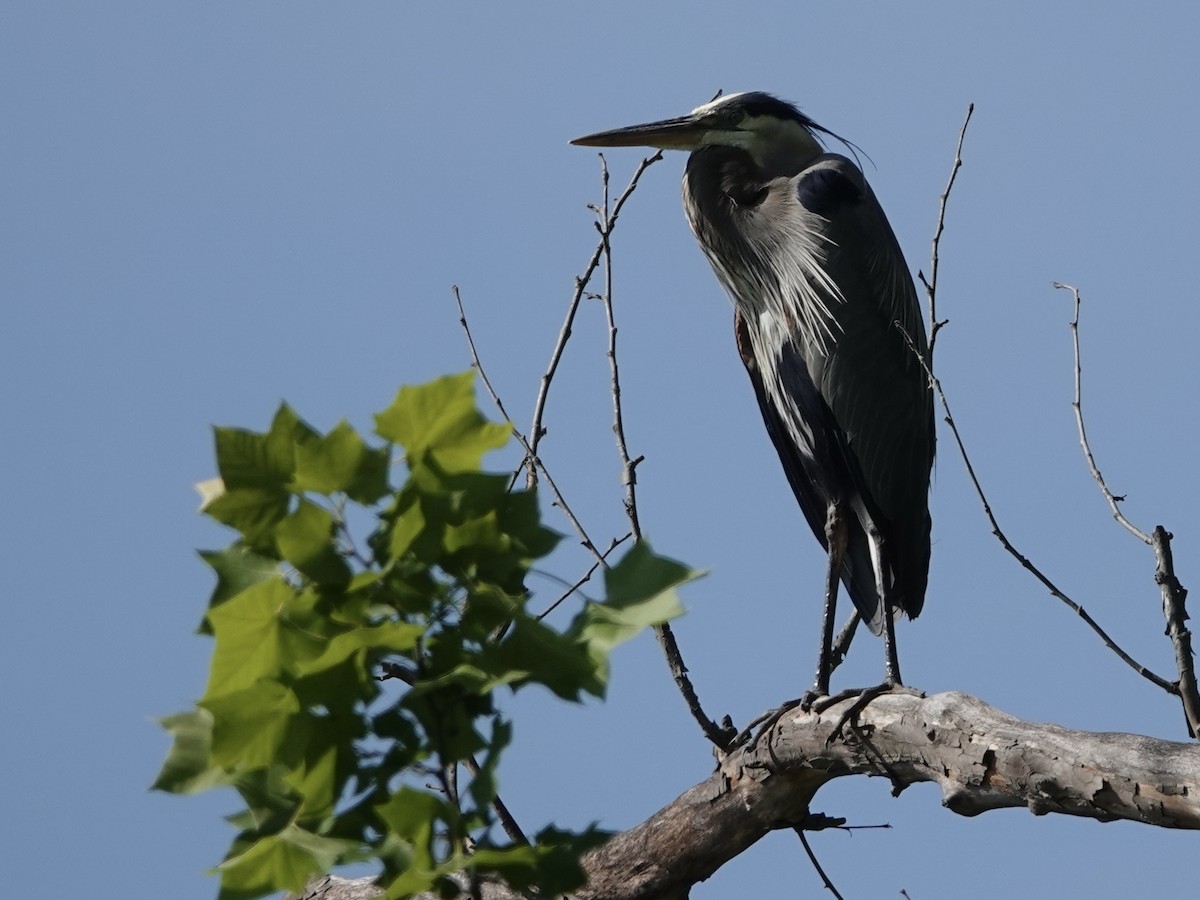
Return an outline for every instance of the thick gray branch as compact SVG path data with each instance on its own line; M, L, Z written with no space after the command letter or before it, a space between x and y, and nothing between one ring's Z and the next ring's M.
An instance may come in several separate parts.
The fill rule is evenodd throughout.
M767 734L725 757L715 772L645 822L619 835L583 858L590 884L574 895L581 900L682 900L693 886L774 829L805 824L814 795L828 780L847 775L880 775L890 778L896 793L917 782L937 782L946 808L969 817L994 809L1025 806L1036 815L1059 813L1107 821L1125 819L1166 828L1200 828L1200 746L1120 733L1092 733L1021 721L965 694L951 692L925 698L902 694L879 696L835 739L830 740L848 701L816 714L794 710L782 716ZM521 895L492 887L487 896L503 900ZM334 893L305 893L306 900L336 900Z

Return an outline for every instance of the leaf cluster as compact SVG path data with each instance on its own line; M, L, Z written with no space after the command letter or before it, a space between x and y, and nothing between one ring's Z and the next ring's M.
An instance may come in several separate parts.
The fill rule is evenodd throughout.
M200 554L217 576L202 627L214 640L209 682L195 709L162 720L175 741L154 787L183 795L223 785L235 788L246 808L229 819L239 831L219 868L222 898L248 898L302 886L309 876L351 862L375 859L388 897L407 897L426 890L452 897L459 890L449 877L497 875L519 889L568 890L580 883L579 854L604 836L544 829L532 842L499 842L492 835L499 761L513 731L497 705L497 692L538 684L569 702L605 694L611 649L644 627L664 621L681 611L673 589L692 573L640 543L606 574L606 601L585 603L566 629L554 629L527 611L531 566L552 552L561 537L542 523L535 493L508 489L509 477L482 470L483 455L505 443L510 428L486 420L476 406L471 372L400 390L392 405L375 417L375 447L344 422L323 435L283 404L265 433L219 427L214 434L219 478L203 486L205 514L238 532L230 547Z

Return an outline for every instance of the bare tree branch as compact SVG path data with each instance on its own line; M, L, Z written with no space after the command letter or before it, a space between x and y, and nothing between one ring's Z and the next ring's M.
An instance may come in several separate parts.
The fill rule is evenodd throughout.
M1126 498L1114 494L1109 488L1096 463L1087 434L1082 408L1082 369L1079 330L1081 295L1076 287L1054 281L1054 288L1070 291L1073 297L1074 313L1070 323L1074 358L1074 396L1072 405L1076 420L1080 444L1091 474L1108 504L1115 520L1140 541L1153 546L1156 563L1155 579L1162 593L1166 632L1174 648L1179 679L1173 692L1181 697L1189 736L1200 736L1200 691L1197 686L1190 632L1186 626L1186 591L1174 573L1173 556L1170 546L1171 535L1160 524L1150 536L1132 523L1123 513L1118 504Z
M1173 555L1170 545L1172 535L1160 525L1153 531L1152 544L1156 559L1155 581L1160 587L1167 626L1166 632L1175 650L1176 663L1180 676L1178 687L1190 736L1200 738L1200 694L1198 690L1190 632L1186 626L1187 615L1185 605L1187 593L1174 573Z
M938 320L937 316L936 299L940 260L939 258L940 242L945 226L945 220L949 197L962 164L962 150L967 129L974 110L974 104L970 103L959 133L954 160L945 189L940 196L937 223L932 241L930 275L928 281L920 271L918 276L926 290L929 308L930 330L928 345L929 365L932 369L933 353L938 332L949 320Z
M1173 829L1200 829L1200 746L1121 733L1092 733L1018 720L969 695L953 692L925 698L909 694L882 694L859 714L856 726L838 738L833 731L850 700L818 713L791 709L761 739L721 759L718 770L645 821L583 856L588 885L572 895L579 900L644 900L687 897L688 890L771 831L813 823L811 807L819 790L838 776L888 776L896 794L915 783L931 782L940 786L943 807L966 817L1006 808L1026 808L1035 815L1062 814L1104 821L1124 820ZM510 900L521 895L485 883L483 897ZM305 894L307 900L332 900L333 895ZM829 820L820 816L815 822L825 828Z
M623 206L636 189L642 175L654 163L662 159L662 152L660 151L642 160L627 186L614 205L610 214L606 215L604 224L605 234L600 240L582 274L576 278L574 291L546 371L541 379L530 430L530 456L524 464L527 469L527 484L532 487L536 482L536 467L533 463L545 431L543 420L551 383L564 353L579 306L585 294L587 286L599 263L607 243L607 235L611 235Z
M539 620L543 619L566 600L577 592L583 585L589 581L596 571L602 566L606 565L607 557L619 546L632 537L630 532L618 539L613 539L607 549L593 563L583 575L569 586L561 595L542 612L535 617Z
M624 506L635 541L641 541L642 535L638 513L636 491L636 468L643 458L631 459L628 449L624 429L619 368L617 353L617 330L613 305L610 233L607 226L609 201L608 190L608 173L606 163L601 153L603 193L603 206L596 227L600 233L603 250L605 283L602 298L608 329L608 343L607 354L610 370L610 386L614 413L613 429L622 466L622 483L624 490Z
M622 466L622 481L624 492L624 506L635 541L640 541L642 537L637 505L636 486L636 468L643 458L630 458L624 430L619 368L616 349L617 330L613 304L612 285L611 232L616 213L609 213L608 172L604 155L600 153L603 193L602 205L595 209L598 219L596 226L600 234L604 263L605 285L601 299L605 309L608 328L607 354L610 367L610 383L614 414L613 429ZM667 660L670 673L692 716L708 739L719 749L726 750L736 731L732 726L723 729L705 713L690 678L672 629L666 622L653 629Z
M472 366L479 371L483 383L502 417L508 422L512 433L520 443L526 452L525 463L530 465L530 472L541 471L551 491L554 505L561 509L580 538L582 545L598 558L603 559L580 521L571 509L542 461L535 451L532 445L513 423L497 393L493 388L484 368L476 348L457 286L452 286L452 290L459 312L459 321L466 335L472 358ZM528 486L533 487L536 483L536 478L532 478Z
M537 396L531 436L527 439L514 425L485 371L472 336L458 287L452 289L472 357L472 365L479 371L486 390L526 452L521 467L527 468L527 486L535 487L539 471L552 491L554 504L563 511L585 547L601 566L608 567L607 555L619 542L615 541L604 554L600 552L566 501L538 454L538 444L544 431L543 417L550 384L563 355L580 302L586 295L586 288L602 259L605 263L606 286L603 298L609 329L609 354L614 412L614 428L622 461L625 490L625 506L635 540L641 536L636 507L635 468L642 458L630 459L625 441L620 396L619 371L616 354L616 326L612 308L610 238L621 210L637 186L644 171L663 156L660 152L642 160L627 186L610 209L608 189L609 179L606 161L601 153L603 206L595 209L600 240L583 274L576 279L576 289ZM722 728L704 713L671 628L664 623L654 629L666 657L671 675L681 693L690 712L708 739L721 749L726 748L736 731L733 727ZM561 597L547 612L561 602Z
M1127 519L1118 505L1125 496L1117 496L1110 490L1095 461L1087 435L1082 408L1082 372L1079 330L1081 299L1078 289L1070 285L1054 282L1053 286L1057 289L1070 291L1073 295L1074 307L1074 315L1070 324L1074 355L1074 396L1072 404L1076 421L1080 444L1090 471L1100 490L1109 505L1115 520L1139 540L1148 545L1151 543L1151 537Z
M934 376L909 335L900 328L910 349L924 367L945 413L945 420L951 431L973 487L986 515L993 534L1005 549L1055 597L1065 604L1082 619L1119 658L1141 675L1169 693L1179 695L1179 684L1167 680L1147 668L1135 660L1115 642L1084 608L1067 595L1027 557L1012 544L1000 526L975 471L950 409L946 395L938 379Z

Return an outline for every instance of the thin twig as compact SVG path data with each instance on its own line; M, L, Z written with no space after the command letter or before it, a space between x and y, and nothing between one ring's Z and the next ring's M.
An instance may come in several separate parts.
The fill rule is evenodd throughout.
M614 205L610 214L605 217L605 234L597 245L582 275L576 277L574 291L547 368L541 379L530 430L528 455L523 465L527 470L527 483L531 488L537 481L535 460L541 439L545 432L543 420L551 383L564 353L567 342L570 337L575 317L589 282L601 260L607 240L615 226L622 207L636 189L642 175L649 166L662 159L663 153L659 151L651 156L643 159L635 171L629 183Z
M464 305L457 285L451 285L451 290L454 297L459 314L459 322L464 331L472 359L471 367L478 371L482 382L501 416L509 425L512 432L523 445L527 444L525 437L515 426L512 419L508 414L502 401L493 387L485 369L484 369L467 320Z
M1127 519L1118 505L1125 497L1114 495L1107 485L1097 465L1087 436L1082 408L1082 373L1079 329L1081 298L1078 289L1070 285L1054 282L1054 288L1070 291L1073 295L1074 307L1074 315L1070 325L1072 335L1074 355L1074 397L1072 405L1074 411L1080 443L1091 474L1109 505L1115 520L1138 539L1147 545L1151 544L1151 537Z
M684 699L690 713L708 740L722 751L728 751L738 731L731 725L720 726L705 714L692 684L687 676L688 670L683 660L672 630L664 623L655 627L655 632L666 658L672 678Z
M511 421L500 398L494 389L481 362L466 316L458 287L452 285L452 290L460 315L459 321L465 332L472 358L472 365L480 374L481 380L499 412L509 424L512 433L522 446L526 454L525 460L534 463L530 470L540 470L552 494L554 505L561 509L580 538L582 545L596 556L600 555L590 537L565 500L549 472L529 441Z
M829 891L836 900L844 900L820 864L805 835L805 828L801 825L796 825L794 829L814 869L822 880L825 888Z
M1176 663L1180 676L1178 687L1190 736L1195 737L1200 736L1200 691L1197 686L1190 632L1186 626L1187 615L1185 606L1187 591L1180 583L1174 573L1173 554L1170 545L1172 535L1160 525L1154 529L1152 542L1156 559L1155 579L1161 590L1164 614L1167 622L1167 633L1175 649Z
M600 246L604 260L605 286L600 298L605 308L608 330L607 354L610 367L610 384L614 415L613 429L622 466L622 481L624 489L624 506L635 542L642 539L636 496L636 467L644 457L630 458L624 430L619 369L616 349L617 330L612 297L612 263L610 238L617 210L624 199L624 194L610 214L609 205L609 177L605 157L600 153L603 203L596 210L598 218L596 226L601 238ZM672 630L667 622L654 626L655 633L666 658L671 675L692 716L708 739L722 751L727 749L735 731L732 727L722 728L704 712L695 689L687 675L688 671ZM635 181L645 166L654 161L653 157L645 161L635 176Z
M626 533L623 537L612 539L609 547L596 559L583 576L570 585L562 594L541 613L534 617L539 621L543 619L556 609L562 603L575 594L593 575L606 561L608 556L618 547L632 537L632 533Z
M525 844L530 843L519 825L497 793L492 799L491 805L506 833L512 841ZM417 670L389 661L384 661L381 665L382 674L376 679L382 681L394 678L400 680L411 687L418 678ZM481 770L475 756L471 755L464 762L473 778L478 776Z
M1190 632L1186 626L1186 592L1175 575L1170 544L1171 536L1160 524L1150 536L1133 524L1123 513L1119 505L1125 498L1112 493L1098 467L1087 435L1082 408L1082 369L1079 330L1082 297L1076 287L1054 281L1054 288L1072 292L1074 308L1071 327L1074 359L1074 388L1073 407L1080 444L1090 472L1110 508L1114 519L1137 539L1152 546L1156 561L1155 580L1160 588L1167 634L1174 648L1179 679L1175 686L1182 703L1189 736L1200 736L1200 691L1197 686Z
M509 839L515 843L526 845L530 843L523 831L499 796L495 795L492 799L491 805L502 827ZM464 762L473 778L480 774L481 769L474 755L470 755Z
M1179 687L1176 683L1168 681L1140 664L1114 642L1104 629L1095 621L1085 609L1065 594L1036 566L1013 545L1000 527L972 464L950 409L946 395L939 381L934 375L911 338L897 323L897 327L903 335L910 349L920 362L937 395L945 413L945 421L951 431L971 482L991 527L991 531L1005 549L1055 597L1072 609L1101 639L1107 647L1117 654L1123 661L1137 672L1167 692L1178 695Z
M928 358L932 367L933 352L938 332L949 320L937 320L936 297L939 269L939 254L940 242L945 226L945 219L949 197L962 164L962 150L968 125L974 110L974 104L970 103L959 133L954 162L944 191L940 196L937 223L932 241L930 277L927 281L923 273L919 273L919 277L926 290L929 308L930 332L928 344Z
M605 284L602 297L608 328L608 344L607 353L610 369L610 384L614 415L613 428L622 467L622 482L624 489L624 506L635 541L640 541L642 537L636 498L636 467L644 458L630 459L624 429L619 368L617 354L617 330L613 305L610 233L607 227L609 198L608 193L609 178L606 162L601 154L603 194L602 221L596 223L603 248Z

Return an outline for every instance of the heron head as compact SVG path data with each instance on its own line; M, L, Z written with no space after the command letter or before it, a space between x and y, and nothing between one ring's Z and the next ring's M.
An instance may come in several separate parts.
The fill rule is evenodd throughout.
M571 143L576 145L604 147L642 146L670 150L696 151L709 146L725 146L745 150L762 168L773 171L799 168L824 151L816 135L820 133L832 134L818 125L792 105L762 91L722 95L685 116L605 131L575 139Z

